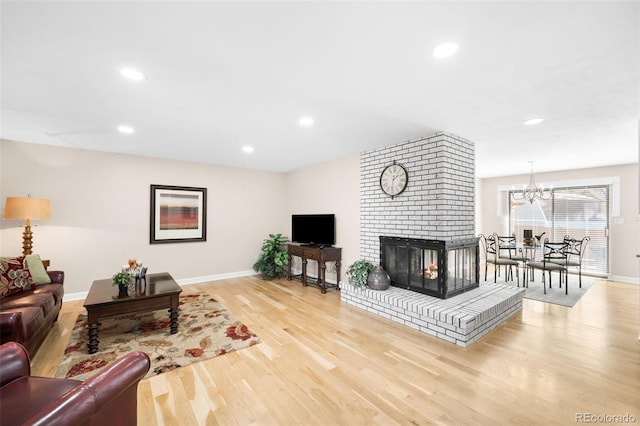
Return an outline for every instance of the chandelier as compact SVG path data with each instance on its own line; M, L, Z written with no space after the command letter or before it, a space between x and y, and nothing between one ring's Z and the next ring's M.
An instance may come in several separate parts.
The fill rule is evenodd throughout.
M519 191L512 194L514 200L527 200L531 205L536 199L545 200L550 199L551 195L549 191L545 191L544 187L536 185L533 170L533 161L529 161L531 166L530 177L528 186L524 185L521 194Z

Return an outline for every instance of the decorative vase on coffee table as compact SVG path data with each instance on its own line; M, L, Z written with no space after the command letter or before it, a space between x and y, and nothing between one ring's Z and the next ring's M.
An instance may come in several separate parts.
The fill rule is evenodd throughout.
M389 288L390 284L390 278L386 271L382 267L381 265L376 265L369 274L367 279L367 283L368 287L374 290L385 290Z

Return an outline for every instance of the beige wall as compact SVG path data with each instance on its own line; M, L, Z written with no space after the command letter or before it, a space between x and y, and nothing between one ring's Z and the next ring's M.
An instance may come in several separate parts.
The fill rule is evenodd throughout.
M292 172L286 173L286 214L284 226L287 230L287 234L290 238L291 214L313 214L332 213L336 215L336 246L342 247L342 264L341 281L346 281L345 271L348 266L359 258L360 230L360 155L355 155L324 163ZM334 282L336 277L333 268L329 267L327 271L327 280ZM315 275L317 271L315 262L308 262L309 273ZM299 269L300 265L298 259L293 264L294 269Z
M52 201L52 220L33 223L35 252L52 261L52 269L64 269L67 274L67 293L79 293L87 291L93 279L110 277L126 259L133 257L143 260L151 272L170 270L178 280L186 281L250 273L264 238L270 233L280 232L290 237L290 218L292 213L335 213L337 222L336 242L343 250L342 281L346 280L344 270L359 257L360 239L360 175L359 154L287 173L274 173L242 169L14 142L0 141L0 207L8 196L47 197ZM208 187L208 241L203 243L149 244L149 184ZM638 269L635 254L640 252L638 213L638 165L633 165L536 174L538 182L573 180L594 177L620 177L621 211L622 224L611 225L612 276L637 283ZM497 232L503 229L503 219L497 215L497 186L525 183L527 175L477 180L476 228L478 233ZM0 220L0 257L20 254L23 223ZM328 279L335 280L335 273L329 272Z
M52 219L48 221L33 221L34 251L51 260L51 270L65 270L67 277L65 285L67 293L86 292L94 279L111 277L129 258L141 259L151 272L170 271L177 280L243 273L251 270L263 240L271 232L289 233L282 218L287 216L284 174L91 151L5 141L0 141L0 195L2 209L7 196L28 196L50 198L52 207ZM149 244L150 184L208 187L207 241L194 243ZM2 220L0 230L0 256L11 256L21 254L23 222Z
M618 219L612 222L610 228L610 240L611 278L638 283L638 262L635 256L640 252L640 224L638 220L639 189L638 184L638 163L627 165L582 169L561 172L543 173L535 173L536 183L543 184L548 187L551 183L578 181L587 179L619 177L620 187L619 201L620 209ZM517 188L528 182L529 175L519 175L479 180L477 194L479 194L477 208L479 218L477 232L486 234L496 232L508 232L508 212L506 208L506 196L502 203L503 211L498 212L498 188L502 186L507 187L513 186Z

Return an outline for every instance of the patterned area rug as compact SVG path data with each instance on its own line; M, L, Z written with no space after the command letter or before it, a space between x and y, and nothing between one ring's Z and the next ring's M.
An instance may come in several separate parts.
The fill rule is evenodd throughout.
M109 319L101 320L98 352L90 355L87 349L88 338L86 313L79 315L73 329L61 364L54 376L83 380L95 374L107 365L127 352L136 351L146 352L151 359L151 368L146 378L179 368L193 363L221 355L259 343L260 339L243 324L235 319L214 299L210 295L203 293L182 293L180 297L179 320L178 333L171 335L169 331L169 315L167 310L163 310Z

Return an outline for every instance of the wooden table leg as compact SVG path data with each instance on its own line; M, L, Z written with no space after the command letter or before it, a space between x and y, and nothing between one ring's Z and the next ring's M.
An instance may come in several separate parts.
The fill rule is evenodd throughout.
M169 310L170 322L170 334L176 334L178 330L178 320L177 322L178 316L178 309L176 308L170 308Z
M98 346L99 342L98 337L98 332L100 323L96 322L88 325L88 334L89 338L88 345L88 354L92 354L98 351Z
M326 269L326 263L324 262L319 262L320 269L319 278L319 282L321 289L321 293L326 293L325 275Z
M170 304L169 314L170 320L170 334L176 334L178 330L178 322L179 300L179 296L171 297Z
M307 260L308 259L304 258L302 260L302 282L303 286L307 286L307 272L306 274L307 266Z

